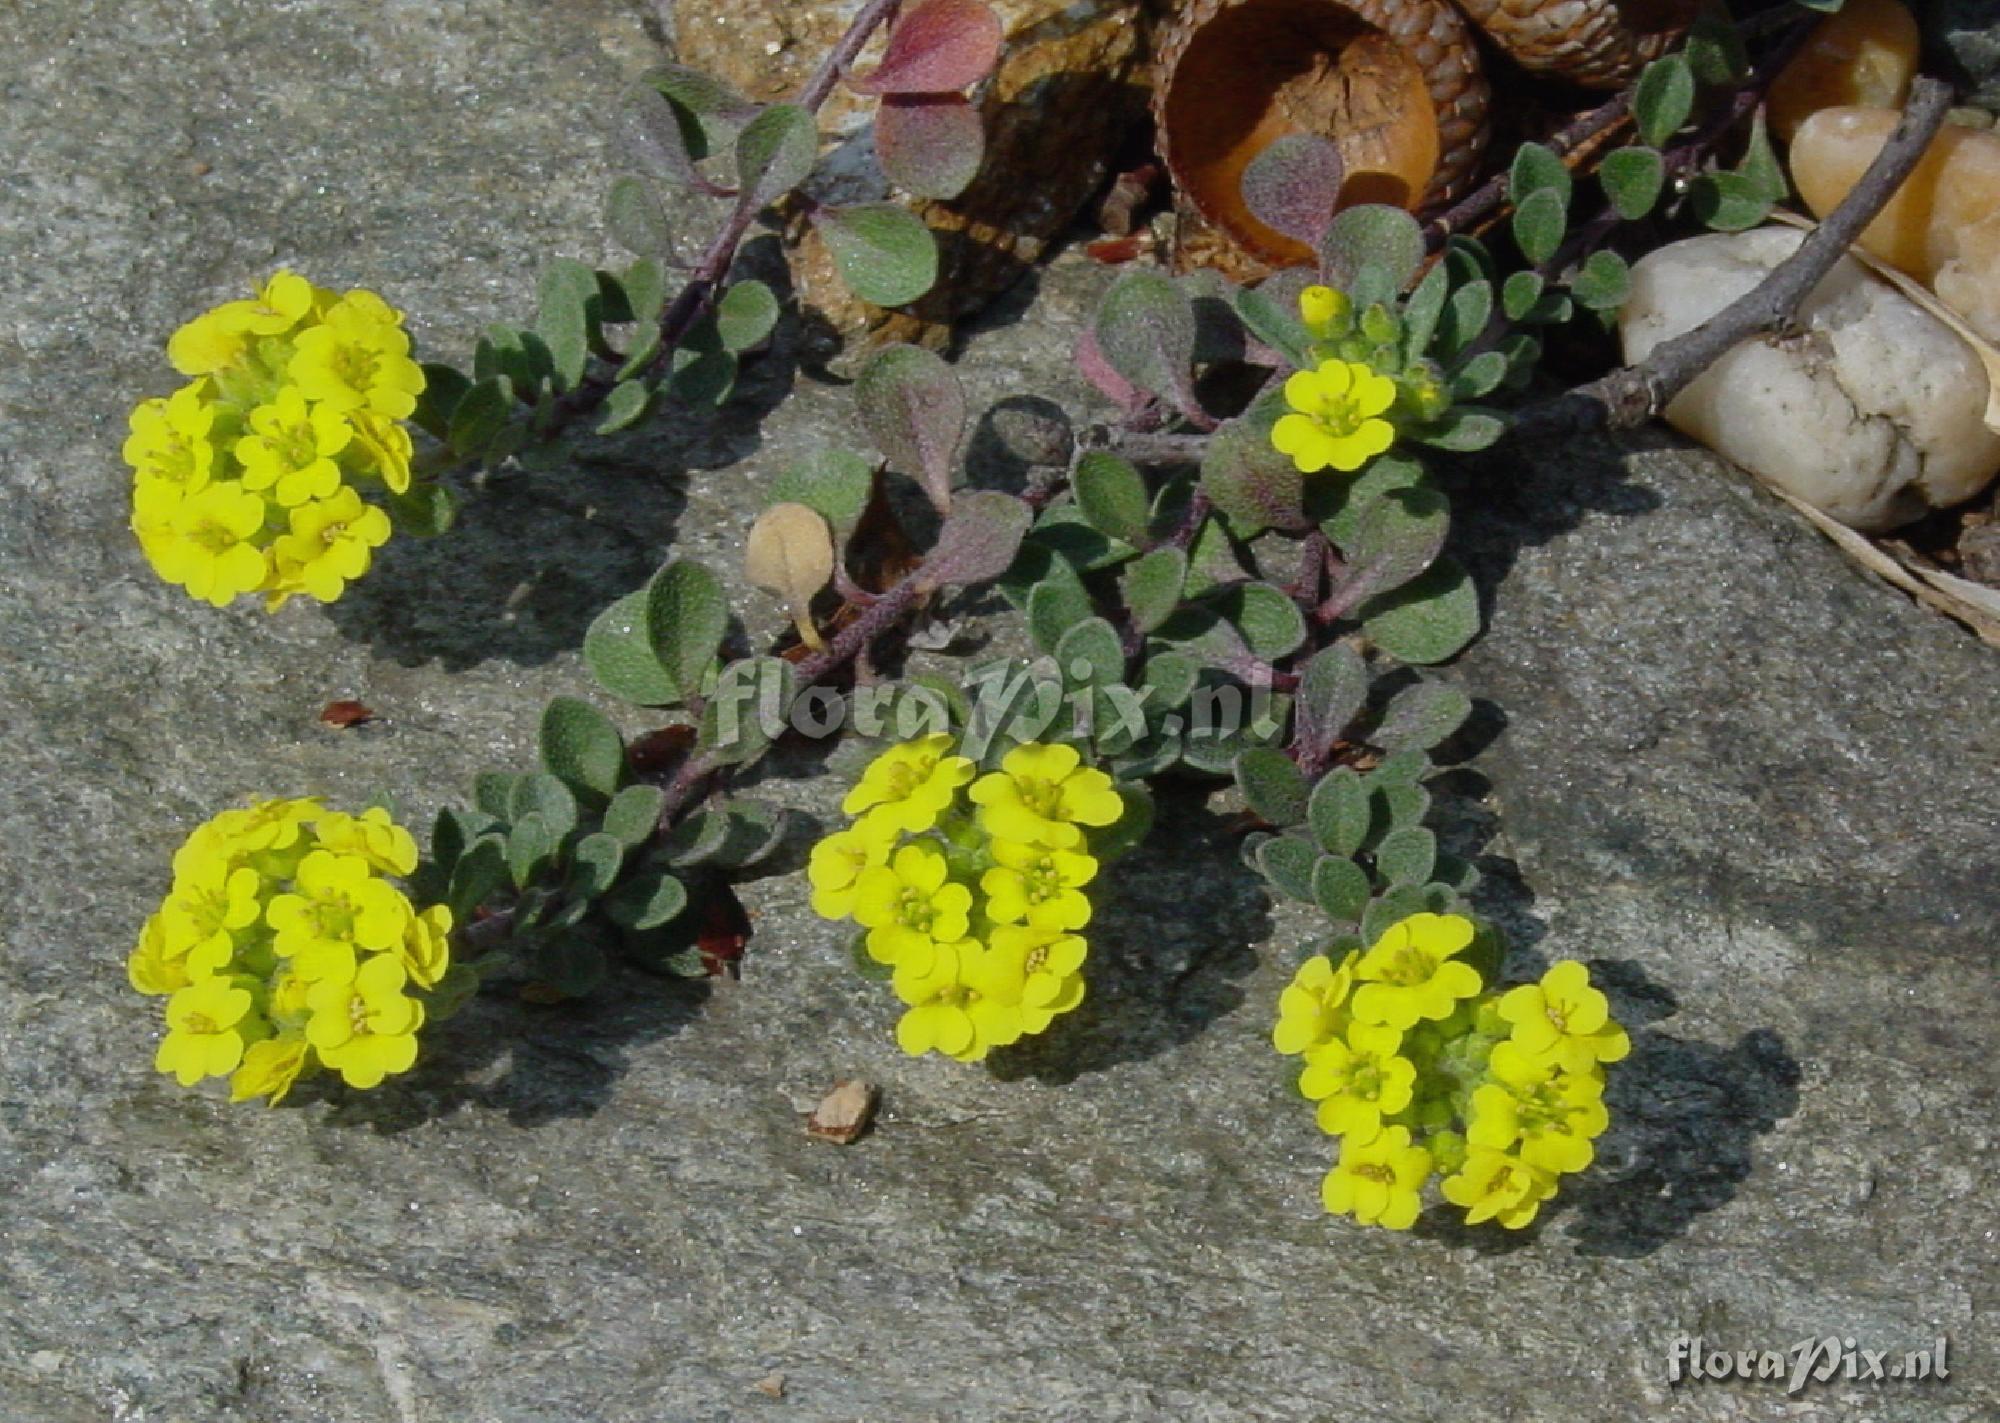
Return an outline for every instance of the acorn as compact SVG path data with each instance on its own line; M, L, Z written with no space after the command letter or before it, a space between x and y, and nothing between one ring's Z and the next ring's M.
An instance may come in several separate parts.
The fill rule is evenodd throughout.
M1563 79L1588 89L1617 90L1676 44L1702 8L1702 0L1459 0L1459 7L1511 58L1532 73Z
M1331 139L1347 164L1341 206L1377 201L1414 209L1448 203L1469 189L1487 139L1488 89L1471 31L1446 0L1186 0L1164 27L1156 63L1153 102L1160 149L1183 201L1183 233L1196 233L1202 263L1242 272L1303 264L1314 255L1299 242L1269 228L1250 214L1240 193L1244 170L1270 144L1282 135L1305 132ZM1180 263L1190 261L1185 234Z

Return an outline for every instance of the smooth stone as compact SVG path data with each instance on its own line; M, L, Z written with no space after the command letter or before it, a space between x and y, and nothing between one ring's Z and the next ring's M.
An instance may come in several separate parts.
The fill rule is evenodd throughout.
M2000 469L2000 437L1983 425L1989 378L1971 347L1945 324L1853 260L1844 258L1800 307L1795 324L1801 334L1764 337L1737 345L1680 394L1665 411L1669 423L1771 483L1858 529L1882 530L1974 496ZM1647 255L1633 268L1633 290L1619 317L1626 358L1640 361L1659 343L1692 329L1756 285L1804 239L1797 229L1771 228L1690 238Z
M1774 81L1766 103L1772 133L1788 143L1806 118L1823 108L1860 105L1894 108L1901 106L1918 66L1920 39L1917 21L1898 0L1846 0L1841 9L1815 25L1811 38Z

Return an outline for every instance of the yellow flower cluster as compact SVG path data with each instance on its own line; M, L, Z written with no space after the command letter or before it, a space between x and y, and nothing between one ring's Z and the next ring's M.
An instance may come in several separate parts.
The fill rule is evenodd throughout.
M1280 1052L1305 1059L1298 1086L1317 1106L1318 1125L1341 1140L1338 1161L1322 1185L1327 1210L1390 1229L1410 1228L1419 1213L1423 1188L1434 1174L1443 1174L1442 1194L1474 1224L1491 1219L1510 1229L1524 1228L1555 1193L1559 1176L1590 1165L1594 1139L1607 1128L1603 1065L1625 1057L1631 1044L1580 962L1559 962L1537 983L1490 994L1477 970L1461 957L1477 937L1473 923L1457 915L1416 914L1391 926L1370 948L1351 950L1338 965L1323 954L1306 961L1282 995L1272 1043Z
M450 911L441 904L419 911L389 878L414 872L419 854L413 837L378 808L356 816L326 809L317 799L293 799L226 811L197 828L173 858L173 889L145 925L128 963L129 982L142 994L166 997L166 1032L154 1065L188 1087L207 1077L230 1076L233 1101L261 1096L278 1104L301 1075L320 1065L339 1072L349 1086L365 1089L412 1067L426 1007L410 990L434 990L449 968Z
M1353 473L1390 448L1405 424L1423 425L1445 414L1452 402L1436 368L1427 359L1406 360L1401 347L1402 326L1387 308L1377 305L1357 315L1347 294L1318 284L1304 289L1299 298L1301 320L1312 341L1303 368L1290 376L1283 387L1288 412L1276 421L1271 443L1305 474L1328 469Z
M867 955L891 971L891 986L906 1008L897 1028L898 1045L913 1056L934 1050L968 1063L1045 1028L1081 1002L1090 904L1082 889L1097 875L1098 861L1085 849L1085 827L1107 827L1120 819L1125 807L1108 774L1084 765L1075 746L1031 743L1008 751L997 770L981 777L948 735L938 734L893 746L874 761L842 803L852 822L821 840L812 851L809 870L815 912L828 919L851 919L863 930Z
M374 550L391 536L389 516L361 496L379 487L400 494L410 488L413 445L405 426L425 383L398 312L366 289L335 293L281 270L251 299L227 302L184 325L168 342L169 361L190 381L168 398L145 400L133 411L123 453L134 472L132 528L158 576L218 608L247 593L261 593L272 611L299 593L330 603L369 568Z

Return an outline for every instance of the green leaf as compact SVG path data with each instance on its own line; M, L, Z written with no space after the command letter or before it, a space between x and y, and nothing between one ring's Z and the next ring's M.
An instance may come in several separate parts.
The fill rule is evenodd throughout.
M614 385L605 401L603 419L597 427L597 434L609 434L632 426L645 417L652 403L655 390L643 381L627 379Z
M680 116L689 154L696 160L704 159L727 145L758 112L758 107L729 85L699 69L669 63L650 70L640 78L671 102Z
M1236 585L1221 592L1213 601L1222 614L1241 631L1251 652L1268 662L1287 655L1304 643L1307 631L1301 610L1289 596L1267 583L1250 582Z
M453 453L462 458L471 458L483 454L506 423L513 407L509 384L505 377L495 375L478 380L468 388L453 408L448 434L448 442Z
M671 372L664 389L668 397L689 407L720 407L732 393L739 367L736 355L722 348L710 318L697 326L688 341L674 351Z
M1366 697L1369 681L1366 666L1350 646L1335 642L1319 650L1304 664L1297 696L1297 739L1316 764L1322 764L1327 754L1358 713Z
M1225 423L1211 438L1202 458L1201 484L1213 503L1245 538L1269 526L1295 532L1311 524L1304 510L1304 479L1293 460L1275 449L1270 434L1281 411L1281 402L1261 402L1239 418Z
M1541 189L1531 194L1516 207L1511 228L1516 243L1525 259L1533 265L1548 261L1560 246L1566 229L1567 207L1561 196L1549 189Z
M1027 619L1030 636L1039 650L1054 654L1065 633L1085 620L1095 616L1095 608L1081 581L1066 562L1057 559L1049 576L1034 586L1028 597Z
M680 820L663 838L660 853L668 864L677 868L690 868L709 863L723 850L729 838L730 824L728 813L716 808L702 808L692 812Z
M654 655L683 697L699 689L703 673L714 659L727 630L728 612L727 598L718 580L699 564L679 558L657 572L646 588L645 634Z
M1508 374L1509 364L1507 356L1499 350L1488 350L1471 359L1452 374L1447 384L1448 392L1454 400L1472 400L1489 394L1500 386Z
M603 815L603 830L627 847L636 849L647 842L657 830L666 801L665 792L657 786L637 784L624 787L613 796Z
M1256 852L1257 867L1273 885L1289 897L1309 903L1314 900L1313 873L1320 856L1312 844L1300 837L1289 835L1277 835L1261 843Z
M479 838L460 856L452 871L448 900L455 922L465 924L473 922L474 911L489 901L508 881L508 868L505 838L498 834L488 834Z
M924 562L921 575L929 586L976 584L1000 577L1010 566L1034 517L1027 504L1011 494L983 490L964 493L954 500L933 547Z
M1232 300L1236 314L1251 334L1275 350L1294 367L1303 367L1310 363L1309 353L1312 337L1293 307L1279 303L1261 288L1239 288L1232 291Z
M890 467L917 479L935 507L943 511L950 507L952 478L962 440L967 408L963 388L955 372L937 354L913 345L900 344L885 347L871 357L856 380L854 394L862 424Z
M1507 418L1497 411L1470 405L1456 405L1438 422L1411 430L1412 438L1435 448L1456 452L1470 452L1489 448L1507 431Z
M656 928L677 917L687 906L687 890L678 879L664 870L646 869L634 874L604 897L602 906L608 918L623 928L634 931Z
M672 236L663 207L649 185L641 179L629 175L615 179L608 193L606 217L608 231L615 242L638 257L656 257L668 251L672 244Z
M642 589L614 602L595 618L584 636L584 658L597 682L612 694L639 706L663 706L675 704L682 699L678 684L654 654L645 627L647 592Z
M1599 167L1598 176L1609 202L1621 218L1632 221L1645 217L1654 207L1664 186L1665 169L1663 156L1656 148L1633 146L1618 149L1606 155Z
M1174 545L1165 545L1144 555L1129 565L1119 579L1120 593L1137 631L1144 635L1156 629L1178 606L1186 578L1188 561L1184 551Z
M1372 888L1367 874L1349 858L1335 854L1322 855L1314 867L1312 881L1313 897L1323 912L1337 924L1357 922L1365 910Z
M517 775L499 772L483 772L474 779L474 802L479 811L496 820L503 821L511 817L515 787L520 779Z
M1075 469L1072 485L1077 504L1091 524L1107 535L1136 545L1147 541L1151 496L1137 469L1130 462L1103 450L1093 450L1083 454Z
M1461 689L1440 682L1424 681L1402 689L1390 702L1377 729L1370 739L1386 750L1409 748L1428 749L1447 739L1460 728L1472 711L1472 701Z
M595 270L572 259L556 259L543 270L538 288L538 308L534 331L547 346L559 390L573 390L581 383L590 350L591 305L598 299L599 289Z
M1609 250L1601 250L1590 254L1571 281L1570 290L1576 300L1592 310L1615 311L1624 304L1630 292L1630 269L1622 256Z
M1436 841L1433 832L1420 827L1402 827L1391 831L1382 839L1375 852L1376 871L1392 886L1422 886L1428 882L1436 860Z
M1349 566L1348 578L1365 578L1377 597L1412 581L1433 564L1443 546L1450 528L1449 501L1434 489L1417 487L1390 490L1363 505L1352 525L1352 534L1338 544Z
M1737 172L1712 172L1698 175L1688 187L1690 209L1698 220L1711 229L1724 232L1739 232L1759 225L1769 216L1772 200L1758 180Z
M721 670L715 690L703 708L697 735L698 748L719 765L746 764L768 750L773 732L780 728L793 700L795 681L791 662L775 657L753 657L733 661ZM776 727L767 718L768 712L776 712Z
M1535 305L1545 289L1545 279L1538 271L1523 270L1511 273L1502 286L1502 308L1509 321L1520 321Z
M1394 751L1374 767L1365 778L1371 787L1397 786L1415 786L1432 770L1432 762L1426 750L1412 747Z
M626 846L614 836L600 831L584 836L571 851L569 879L565 888L570 895L585 900L595 899L605 893L615 881L623 862Z
M843 281L856 296L877 306L894 307L914 302L932 289L938 277L939 255L935 238L919 217L893 202L820 209L815 221Z
M535 946L529 970L535 980L565 999L584 998L602 984L608 970L604 949L592 935L577 931L566 931L549 935Z
M1298 768L1282 751L1265 747L1254 747L1243 751L1237 756L1234 767L1235 778L1243 790L1251 809L1269 823L1282 829L1306 822L1310 788Z
M1463 569L1448 556L1441 558L1418 578L1389 593L1370 600L1358 610L1368 637L1384 650L1406 662L1417 665L1440 663L1457 653L1477 635L1481 626L1477 592Z
M411 419L424 431L440 441L448 440L452 414L471 386L469 377L448 364L426 362L421 365L426 385L417 398L417 405Z
M819 446L808 453L775 481L770 502L796 502L814 508L837 527L852 526L864 510L872 488L874 468L868 461L850 451L836 447Z
M1654 147L1662 146L1686 123L1692 111L1696 90L1695 78L1686 58L1677 52L1654 61L1643 72L1634 91L1632 108L1643 142Z
M600 805L618 790L626 770L622 737L610 720L595 708L575 698L557 696L546 705L540 728L540 749L543 766L572 789L584 801Z
M389 491L384 501L397 532L411 537L424 538L438 537L448 531L455 523L459 507L459 498L448 486L428 480L418 479L404 492Z
M1369 790L1353 770L1343 767L1329 772L1313 788L1308 804L1308 821L1314 837L1322 849L1336 856L1350 856L1358 852L1366 841L1372 822Z
M1759 196L1774 204L1790 197L1790 184L1770 140L1764 109L1761 105L1753 115L1751 132L1747 142L1745 154L1736 171L1752 184Z
M1454 359L1482 334L1491 317L1494 305L1494 290L1492 282L1482 278L1470 282L1454 290L1447 304L1435 343L1439 354L1446 360Z
M754 280L744 280L730 286L717 305L714 318L721 343L727 350L740 354L760 346L769 338L776 326L780 315L780 303L767 284Z
M754 208L761 208L802 183L810 173L817 158L818 136L813 116L797 105L779 104L768 107L743 128L735 143L739 185Z
M1400 208L1379 204L1362 204L1345 209L1335 216L1320 251L1328 283L1348 291L1358 308L1365 308L1371 299L1386 299L1401 291L1415 276L1425 254L1421 227L1409 213ZM1357 291L1357 289L1385 285L1386 292Z
M1109 826L1088 829L1088 851L1101 861L1108 862L1136 848L1145 838L1154 824L1156 809L1153 794L1145 784L1136 782L1120 782L1115 788L1125 804L1119 821Z
M1543 144L1525 141L1517 150L1509 172L1509 197L1517 206L1530 195L1542 191L1552 191L1566 208L1573 187L1571 177L1561 158Z
M1125 657L1116 631L1102 618L1092 617L1069 628L1060 638L1053 653L1061 674L1066 680L1095 687L1106 686L1124 681Z
M508 833L506 851L508 869L515 886L525 890L552 862L563 837L538 813L529 813L515 820Z
M521 776L515 781L510 807L512 818L517 822L530 814L538 816L558 840L578 826L579 809L575 795L566 784L550 773L537 772Z
M1370 903L1362 918L1361 935L1365 942L1375 943L1395 924L1416 914L1433 911L1421 888L1413 886L1397 886Z
M1405 301L1402 318L1402 355L1407 364L1425 357L1443 318L1451 287L1449 270L1445 262L1435 262Z
M1164 713L1178 708L1186 703L1197 682L1200 670L1199 665L1193 658L1171 651L1157 651L1148 655L1139 686L1152 690L1147 705L1149 712Z
M1181 287L1163 274L1149 271L1127 271L1116 280L1104 296L1095 315L1094 334L1099 351L1118 374L1135 387L1166 399L1184 413L1200 415L1192 378L1197 326L1191 299Z
M1710 8L1697 16L1686 37L1685 48L1691 71L1701 85L1720 88L1738 84L1748 75L1749 63L1741 32L1725 11Z
M1432 798L1422 787L1408 784L1374 784L1371 776L1371 801L1377 812L1371 819L1371 839L1376 843L1397 828L1419 825L1430 808Z

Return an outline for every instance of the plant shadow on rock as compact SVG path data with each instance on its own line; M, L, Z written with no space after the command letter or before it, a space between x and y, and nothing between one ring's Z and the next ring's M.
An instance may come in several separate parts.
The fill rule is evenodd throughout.
M762 444L762 422L785 400L796 380L796 322L788 317L770 350L747 360L732 399L716 413L691 412L667 401L636 428L611 437L569 436L532 470L511 462L464 487L455 525L437 539L395 538L378 551L373 569L326 611L341 633L409 666L436 660L451 672L496 659L534 666L578 649L591 622L604 607L644 584L668 557L692 472L725 468L752 456Z
M365 1125L385 1134L397 1134L466 1108L505 1113L513 1125L532 1128L556 1121L589 1117L606 1102L637 1051L677 1033L699 1016L709 992L707 982L652 975L617 966L597 993L551 1006L532 1005L498 991L477 996L457 1015L426 1030L417 1068L369 1092L338 1096L330 1118L340 1125Z
M1127 1062L1142 1061L1191 1040L1245 1000L1238 982L1258 967L1253 945L1270 935L1272 923L1264 881L1241 864L1235 830L1201 803L1201 797L1167 786L1159 798L1157 823L1148 839L1094 883L1095 914L1084 932L1090 944L1086 997L1074 1012L1058 1017L1046 1033L994 1054L990 1067L1001 1081L1028 1077L1059 1084Z

